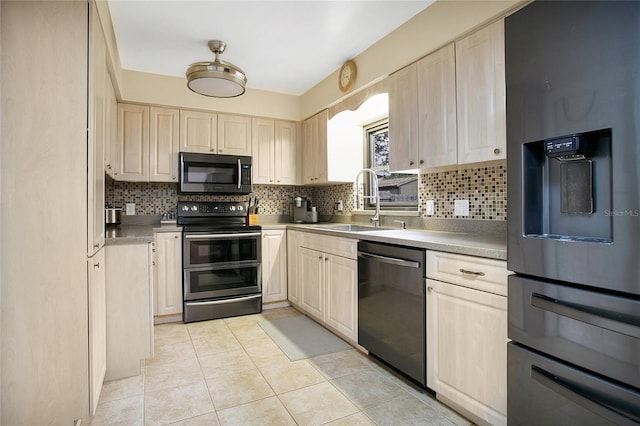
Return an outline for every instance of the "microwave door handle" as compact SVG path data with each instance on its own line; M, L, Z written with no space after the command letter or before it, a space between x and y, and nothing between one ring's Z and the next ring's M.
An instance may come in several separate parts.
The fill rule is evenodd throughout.
M237 167L238 172L238 176L237 189L241 189L241 161L238 157L237 161L238 169Z

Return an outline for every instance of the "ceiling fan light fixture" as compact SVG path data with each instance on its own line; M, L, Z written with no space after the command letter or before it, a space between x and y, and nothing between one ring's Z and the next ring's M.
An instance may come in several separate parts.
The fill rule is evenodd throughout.
M237 97L245 93L247 80L245 73L238 67L232 64L219 59L220 54L223 53L226 47L226 43L218 40L213 40L208 43L210 49L215 55L215 60L212 62L197 62L190 65L186 73L188 88L194 92L205 96L223 98Z

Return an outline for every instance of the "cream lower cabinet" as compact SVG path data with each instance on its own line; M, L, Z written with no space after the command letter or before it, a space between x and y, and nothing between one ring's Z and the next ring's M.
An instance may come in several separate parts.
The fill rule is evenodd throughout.
M302 310L345 338L353 343L357 343L357 240L333 237L315 234L303 233L299 242L296 260L297 268L298 292L297 303L290 298L291 302L295 304Z
M290 302L294 304L299 304L300 285L299 274L298 275L300 256L299 251L303 233L298 231L291 230L287 230L287 297Z
M506 425L507 395L507 324L506 267L505 262L479 258L427 251L427 275L439 279L427 279L427 385L436 392L437 398L460 412L477 424ZM487 287L496 290L498 294L487 291Z
M270 304L287 301L287 251L286 230L262 230L262 288L263 308L268 309Z
M101 248L93 257L89 258L87 266L88 276L89 318L89 353L90 415L94 414L98 404L106 371L106 294L105 249Z
M106 284L107 358L106 381L133 376L140 374L140 360L153 357L153 294L152 243L138 243L140 244L106 245Z
M154 276L154 323L164 322L163 319L173 320L177 316L182 314L183 307L182 292L182 245L181 232L155 232L155 255L153 263L155 271Z

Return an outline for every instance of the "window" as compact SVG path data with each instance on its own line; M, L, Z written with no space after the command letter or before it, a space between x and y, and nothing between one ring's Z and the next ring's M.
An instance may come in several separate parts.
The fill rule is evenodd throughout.
M388 118L368 125L364 127L365 141L365 167L373 169L378 176L380 193L381 209L392 210L417 210L418 198L418 183L419 177L417 173L393 173L389 171L389 145L394 142L389 141ZM364 191L366 195L370 194L370 180L365 179ZM374 208L373 201L368 199L367 208Z

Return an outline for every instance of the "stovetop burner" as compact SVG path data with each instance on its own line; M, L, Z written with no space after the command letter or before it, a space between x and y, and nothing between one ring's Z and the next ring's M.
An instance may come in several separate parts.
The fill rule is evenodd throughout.
M256 230L261 230L260 226L255 225L247 226L247 203L241 202L208 202L186 201L179 201L177 204L177 210L176 221L178 225L184 225L190 230L205 230L205 228L212 231L219 230L241 230L245 231Z

